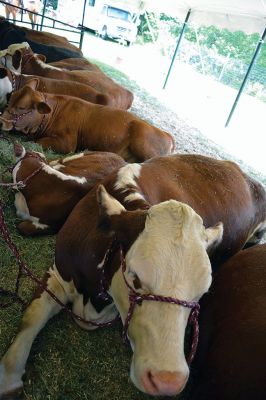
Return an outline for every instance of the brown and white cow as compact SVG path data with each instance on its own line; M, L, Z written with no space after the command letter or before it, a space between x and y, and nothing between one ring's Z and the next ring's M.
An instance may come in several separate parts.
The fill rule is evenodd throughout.
M105 106L93 104L74 97L41 93L33 89L38 84L34 78L22 88L11 95L8 106L0 118L0 127L5 131L9 131L14 128L34 140L46 149L50 148L56 152L67 153L85 149L104 151L110 151L118 154L128 161L136 161L141 162L154 156L168 154L174 151L174 140L170 134L155 127L134 115L124 110L115 109Z
M222 267L215 277L210 293L203 297L201 317L201 330L198 363L197 368L199 372L194 390L190 397L191 400L266 400L266 386L265 371L266 349L265 343L266 331L266 244L252 247L239 252L226 263Z
M25 220L18 225L18 230L23 234L27 236L31 235L40 235L57 232L63 224L73 208L84 195L97 183L120 167L125 165L125 161L119 156L113 153L107 152L86 152L51 161L46 160L44 154L33 151L26 151L23 146L16 145L16 153L17 161L13 173L13 183L25 182L25 186L15 193L15 204L17 216Z
M128 164L121 168L111 177L106 178L103 185L93 188L75 207L57 237L54 266L50 269L46 285L63 303L72 302L74 312L85 319L97 322L109 321L115 314L117 308L124 323L129 307L129 284L139 295L150 294L171 297L181 300L196 301L207 291L211 283L211 266L208 253L216 247L212 260L226 259L244 246L246 242L255 242L266 227L266 194L262 186L245 175L236 164L195 155L174 155L166 157L158 157L141 164ZM135 385L142 391L152 395L175 395L183 389L189 376L189 370L184 353L184 336L190 310L180 305L144 300L136 306L127 332L133 352L130 376ZM22 329L3 358L0 367L1 394L22 390L21 379L33 340L48 320L62 309L44 291L27 309L23 318ZM123 247L126 267L124 275L120 266L119 251L107 252L114 239ZM102 276L115 303L111 304L98 296L102 289ZM96 328L79 321L82 327L90 329Z
M12 72L7 68L0 66L0 110L4 109L12 92L18 90L34 78L36 81L36 89L41 92L59 94L72 96L97 104L108 105L108 97L89 86L78 82L62 80L57 80L44 77L39 77L32 75L25 75Z
M100 93L108 97L108 105L114 107L121 109L128 109L131 107L133 100L133 94L127 89L115 82L100 70L76 70L72 71L65 69L63 69L44 63L45 58L41 55L33 53L30 47L23 44L14 45L0 58L0 63L12 71L24 74L41 76L53 79L68 80L85 84L93 88Z

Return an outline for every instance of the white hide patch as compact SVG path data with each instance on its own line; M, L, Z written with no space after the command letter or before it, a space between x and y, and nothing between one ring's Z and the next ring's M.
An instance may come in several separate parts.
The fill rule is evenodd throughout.
M103 189L101 192L101 203L104 208L106 211L107 215L117 215L121 214L122 211L125 211L125 209L122 204L118 201L112 196L110 196L104 188Z
M60 68L50 65L47 64L38 58L38 57L35 53L34 57L36 62L44 69L56 70L61 71L64 69Z
M12 44L8 46L6 54L8 54L13 55L17 49L18 50L26 49L30 48L29 43L27 42L21 42L23 43L18 43Z
M83 299L83 295L78 292L72 280L69 282L63 280L60 274L57 269L55 263L49 270L50 275L55 277L63 289L69 301L73 304L72 309L74 313L83 318L89 321L94 321L100 323L108 321L113 319L117 315L117 311L114 303L107 305L99 314L95 309L90 300L84 305ZM80 321L74 318L76 323L83 328L89 330L96 329L97 327Z
M71 180L76 182L80 184L85 184L87 181L88 180L84 177L80 177L63 174L62 172L58 171L52 167L48 165L45 164L43 167L43 171L51 175L54 175L59 179L63 180L61 181Z
M6 99L7 94L11 93L12 91L12 85L7 75L5 78L0 79L0 107L5 107L5 106L7 103L7 97Z
M57 159L55 160L53 160L49 162L49 165L52 167L60 163L58 162L61 160Z
M31 221L34 226L38 229L45 229L49 227L48 225L39 223L39 218L30 215L28 207L24 195L20 192L19 192L15 194L15 200L14 204L16 209L16 213L18 217L24 220L26 220Z
M23 42L21 43L17 43L9 45L8 48L0 51L0 57L3 57L7 55L7 54L12 55L13 55L16 50L24 49L25 48L29 48L29 44L27 42Z
M53 164L53 169L58 170L63 169L61 168L65 168L65 166L61 164L55 164L54 166Z
M65 157L62 161L63 163L77 159L82 158L84 155L84 153L78 153L80 154L75 154L71 156Z
M132 164L129 164L121 168L120 169L117 174L117 179L115 185L114 184L115 189L125 191L129 189L132 189L132 186L136 188L137 188L137 185L135 179L140 177L141 169L141 165L136 163ZM131 202L131 201L140 200L145 201L145 198L138 192L135 192L131 193L125 197L124 201Z

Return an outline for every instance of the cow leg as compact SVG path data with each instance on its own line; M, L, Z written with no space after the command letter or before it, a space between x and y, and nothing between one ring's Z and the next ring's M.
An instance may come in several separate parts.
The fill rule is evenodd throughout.
M74 138L70 137L66 138L59 138L57 137L53 138L49 137L45 137L38 140L37 139L37 143L41 145L44 149L49 149L49 148L56 152L63 153L67 154L67 153L75 151L77 146L77 142Z
M38 298L35 298L27 308L23 317L21 329L15 339L2 359L0 365L0 398L8 395L14 398L23 389L22 376L25 371L25 365L33 342L38 333L45 325L48 320L60 311L61 307L53 300L47 292L43 291ZM55 276L48 273L47 286L65 305L68 299L66 293Z

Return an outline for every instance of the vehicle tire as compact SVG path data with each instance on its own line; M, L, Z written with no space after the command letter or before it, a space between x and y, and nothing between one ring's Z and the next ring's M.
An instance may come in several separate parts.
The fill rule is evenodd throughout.
M103 40L106 40L107 38L107 28L108 27L104 26L101 31L100 36Z

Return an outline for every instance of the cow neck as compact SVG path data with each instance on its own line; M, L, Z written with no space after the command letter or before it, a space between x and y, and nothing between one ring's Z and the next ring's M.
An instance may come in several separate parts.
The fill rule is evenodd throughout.
M46 130L48 126L49 122L49 118L50 114L43 114L43 116L41 122L39 126L35 132L34 134L34 138L35 140L41 138ZM42 93L43 99L43 101L49 105L50 105L46 95L45 93ZM52 112L53 114L53 111Z
M49 128L53 123L54 118L57 114L58 108L58 101L52 99L48 97L46 93L42 93L43 98L45 103L49 105L52 111L48 114L43 114L43 118L37 131L36 130L37 135L38 136L34 135L37 139L43 136L44 132L48 130L49 130Z
M32 62L33 61L34 66L38 66L38 64L35 60L34 54L25 52L22 57L21 69L21 73L30 74L32 73L32 68L30 68L30 71L27 71L28 64Z

